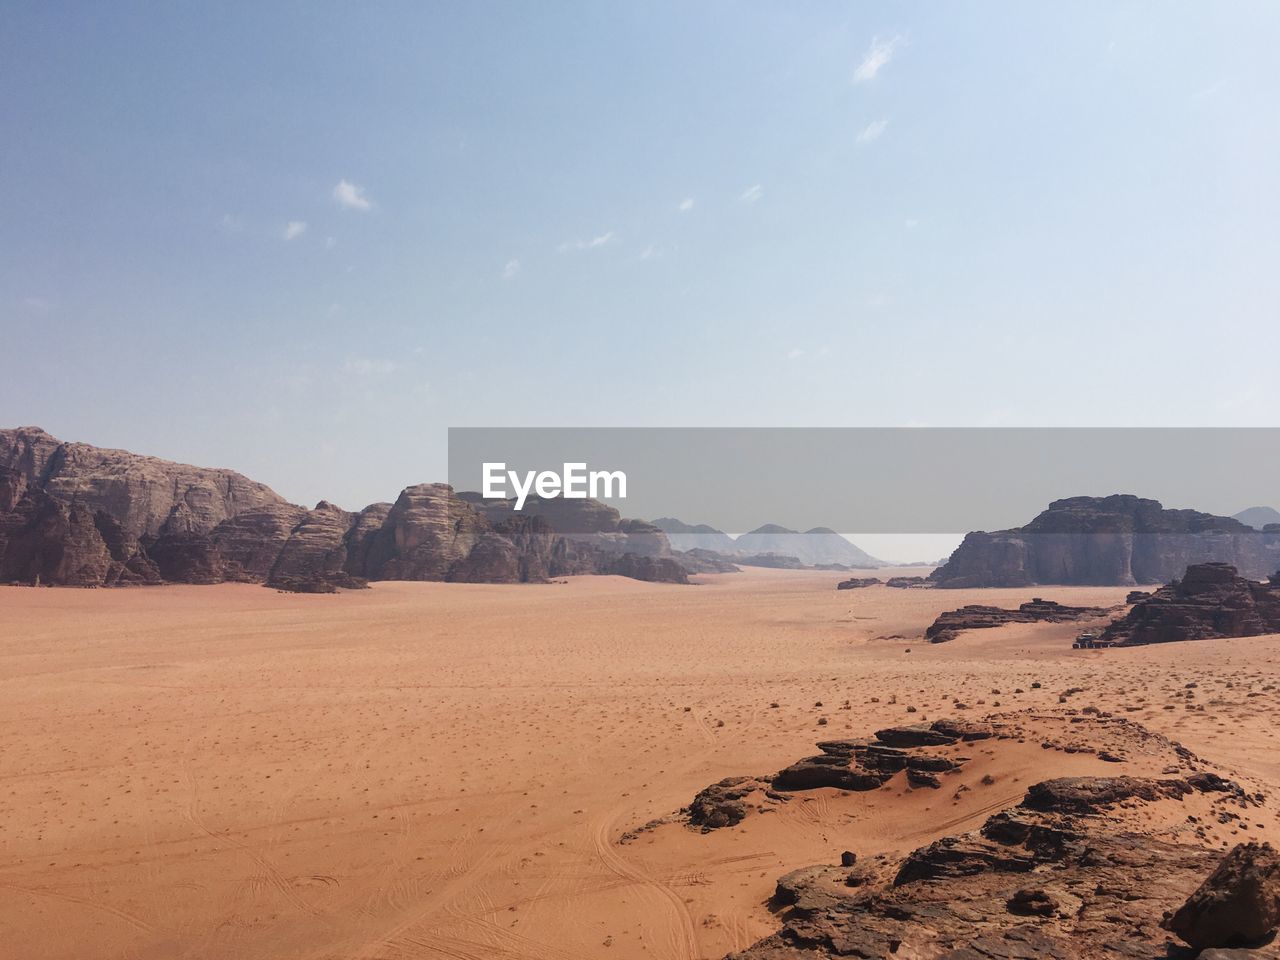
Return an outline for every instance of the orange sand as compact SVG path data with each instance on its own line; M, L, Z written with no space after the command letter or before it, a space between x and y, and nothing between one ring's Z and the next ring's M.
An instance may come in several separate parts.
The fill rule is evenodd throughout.
M966 744L968 793L909 791L895 783L866 796L820 791L706 837L673 822L620 844L622 833L679 809L703 786L728 774L767 774L811 752L814 740L866 733L886 724L1035 707L1057 710L1062 690L1083 686L1069 704L1113 710L1174 738L1253 785L1280 786L1276 676L1280 637L1106 651L1070 651L1079 624L1007 626L931 647L919 638L937 612L971 602L1015 605L1035 593L1069 604L1109 605L1123 600L1125 588L958 591L836 590L840 574L751 570L680 588L596 576L536 587L379 582L371 591L301 597L243 585L88 591L0 589L0 954L24 958L331 960L414 958L715 958L776 928L764 903L778 874L855 848L861 855L900 850L974 826L1037 780L1068 773L1117 772L1093 757L1048 751L1029 741L991 756Z

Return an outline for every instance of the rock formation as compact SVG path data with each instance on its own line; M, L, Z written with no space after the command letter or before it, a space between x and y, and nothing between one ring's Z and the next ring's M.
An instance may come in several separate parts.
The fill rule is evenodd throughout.
M1236 845L1208 878L1168 920L1165 926L1194 948L1241 947L1259 944L1280 926L1280 854L1268 843L1253 842Z
M38 487L60 502L75 502L91 514L101 511L117 519L128 536L156 535L178 506L187 511L196 532L209 532L222 521L261 506L286 502L271 489L230 470L201 468L81 443L64 443L35 426L0 430L0 466L19 471L30 486Z
M1189 566L1181 578L1138 600L1126 615L1107 627L1100 639L1103 644L1128 645L1217 638L1254 636L1280 632L1280 574L1274 575L1269 583L1262 583L1242 578L1234 567L1220 562Z
M928 588L933 586L928 577L918 576L899 576L892 577L885 581L886 586L899 589L909 589Z
M1157 501L1119 494L1105 498L1079 497L1057 501L1024 527L995 532L970 532L948 561L929 577L936 586L947 588L996 587L1022 587L1040 584L1120 585L1166 583L1191 564L1213 561L1232 563L1248 576L1263 576L1280 566L1280 531L1257 531L1237 520L1193 511L1164 509Z
M878 585L882 582L879 578L871 577L866 577L862 578L851 578L837 583L837 590L843 590L858 589Z
M646 522L623 519L613 508L595 501L531 500L529 511L514 512L509 501L487 502L437 483L407 487L394 504L378 503L353 514L323 500L312 510L288 503L266 487L228 470L211 470L58 440L36 427L0 431L0 582L89 586L165 582L193 583L256 582L303 593L364 586L368 579L441 580L480 582L536 582L559 576L601 573L662 582L687 583L687 567L673 554L662 532ZM709 558L691 558L687 565L700 569L733 567Z
M793 869L778 879L771 905L781 929L728 960L818 960L843 956L879 960L910 957L956 960L1083 960L1108 956L1151 959L1193 956L1165 931L1174 932L1193 948L1261 947L1280 922L1280 859L1267 844L1243 844L1226 854L1212 847L1203 829L1155 825L1244 822L1264 798L1212 773L1195 769L1202 763L1183 747L1129 722L1103 719L1084 722L1097 746L1119 751L1123 743L1153 758L1164 754L1170 772L1162 776L1065 777L1032 784L1020 801L994 813L974 832L943 836L905 854L842 851L834 862ZM879 731L874 739L821 743L826 761L811 768L846 773L728 778L701 791L687 810L688 825L703 832L737 827L756 813L790 801L787 790L833 786L847 790L874 790L901 771L912 786L938 775L925 763L960 760L951 753L935 752L968 736L994 738L982 751L994 757L1017 741L1045 736L1044 721L1079 727L1074 712L1057 717L990 718L982 723L933 724ZM1224 957L1275 957L1274 948L1264 946L1260 953L1220 954Z
M942 613L926 631L925 638L932 643L941 643L953 640L963 631L998 627L1010 623L1047 622L1064 622L1097 619L1106 615L1107 611L1102 608L1065 606L1054 601L1034 598L1015 610L983 605L968 605L959 609Z

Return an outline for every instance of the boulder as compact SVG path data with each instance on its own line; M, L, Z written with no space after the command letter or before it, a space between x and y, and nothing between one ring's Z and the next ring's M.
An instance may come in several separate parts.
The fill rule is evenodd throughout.
M1253 945L1272 935L1280 924L1280 854L1268 843L1251 842L1237 845L1226 855L1206 880L1168 920L1165 927L1195 949Z

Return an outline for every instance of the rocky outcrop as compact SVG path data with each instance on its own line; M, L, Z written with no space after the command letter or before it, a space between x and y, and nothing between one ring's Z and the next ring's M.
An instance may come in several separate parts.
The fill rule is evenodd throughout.
M767 781L752 777L729 777L705 788L695 796L688 809L689 824L705 832L735 825L744 819L748 811L749 798L755 793L767 793L771 787Z
M912 589L927 588L933 586L928 577L918 576L898 576L889 578L885 582L886 586L898 589Z
M1166 927L1194 948L1241 947L1260 944L1280 927L1280 854L1268 843L1249 842L1235 846L1205 881L1167 921Z
M363 586L368 579L529 582L576 574L613 574L657 582L686 583L688 567L724 570L733 566L708 557L681 561L673 555L662 531L648 523L622 518L616 510L596 501L531 500L528 511L515 512L510 501L487 502L439 483L407 487L394 504L377 503L355 514L323 501L310 511L231 471L205 469L57 440L37 428L0 431L0 581L84 586L169 582L206 584L230 580L261 583L302 593Z
M268 578L295 527L308 515L305 508L291 504L272 504L243 513L220 524L209 534L225 564L225 569L229 578L250 581L260 581Z
M724 555L711 551L698 548L683 551L673 549L672 556L689 574L708 573L733 573L740 572L740 568L734 562Z
M969 533L950 559L930 576L931 582L942 588L1023 587L1038 584L1122 585L1167 583L1189 565L1212 561L1230 562L1248 576L1263 576L1280 567L1280 531L1257 531L1234 519L1187 510L1167 510L1157 501L1126 495L1102 498L1080 497L1057 501L1025 527L1001 531Z
M974 832L943 836L906 854L840 855L840 862L802 867L779 877L770 906L780 916L780 929L729 960L816 960L834 956L886 960L902 956L950 960L1090 960L1100 956L1158 959L1192 956L1171 940L1165 926L1194 947L1257 946L1280 923L1280 863L1269 845L1248 843L1226 855L1208 845L1202 831L1161 830L1160 821L1238 821L1260 798L1213 774L1193 773L1183 777L1072 777L1032 784L1019 804L994 813ZM1151 735L1129 725L1100 722L1094 732L1105 738ZM924 725L905 729L902 742L930 742L940 730ZM831 741L829 757L855 753L866 741ZM722 780L723 792L754 794L756 781ZM1026 738L1029 730L1002 722L994 732L1006 740ZM1166 813L1145 809L1163 804L1173 806ZM1174 751L1185 770L1192 762ZM750 801L742 811L744 818L753 814Z
M265 505L285 503L273 490L230 470L195 467L126 452L58 440L36 426L0 430L0 466L19 471L30 486L38 487L63 504L74 502L91 515L99 510L116 519L129 536L157 535L177 506L189 511L195 532L209 532L224 520Z
M1134 645L1189 640L1254 636L1280 632L1280 584L1274 576L1270 582L1262 583L1241 577L1233 566L1219 563L1207 563L1189 567L1181 578L1138 600L1124 617L1113 622L1101 635L1101 643L1109 645Z
M322 501L295 525L272 566L267 579L267 586L282 587L290 585L328 583L336 585L352 584L352 576L347 570L347 539L354 520L353 515L326 501Z
M837 583L837 590L841 590L860 589L881 584L880 578L870 577L852 578Z
M1056 602L1039 598L1033 598L1015 610L983 605L968 605L959 609L942 613L926 631L925 638L932 643L940 643L952 640L965 631L998 627L1011 623L1048 622L1064 622L1097 619L1106 615L1107 611L1102 608L1065 606Z

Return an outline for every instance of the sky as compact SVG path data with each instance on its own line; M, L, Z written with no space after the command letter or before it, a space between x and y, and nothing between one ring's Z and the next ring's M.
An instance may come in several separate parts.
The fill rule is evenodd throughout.
M0 426L39 425L60 437L241 471L302 504L326 498L350 509L394 497L405 484L445 478L448 426L1211 426L1278 425L1280 332L1280 7L1272 3L584 3L8 4L0 34Z

